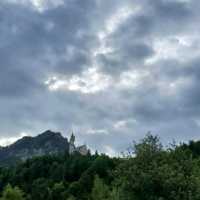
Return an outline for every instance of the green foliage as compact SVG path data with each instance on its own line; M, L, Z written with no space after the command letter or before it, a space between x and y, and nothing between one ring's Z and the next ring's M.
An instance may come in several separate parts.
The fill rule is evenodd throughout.
M61 183L55 183L52 188L52 199L56 200L59 199L65 199L65 190L66 190L65 186L63 182L59 182Z
M3 194L1 198L0 199L1 200L24 200L24 196L23 198L24 195L22 191L17 187L15 187L13 188L9 183L5 188L3 192Z
M107 156L103 155L93 155L82 156L79 154L69 156L69 155L46 156L30 159L23 163L18 164L15 168L0 168L0 193L5 186L9 183L22 189L25 193L27 197L27 200L58 200L65 200L69 198L81 199L82 200L88 200L93 186L93 180L96 173L102 178L110 185L112 179L110 174L116 165L115 161Z
M122 199L127 200L132 199L153 200L157 199L170 200L186 200L191 199L195 200L200 199L200 164L199 159L194 159L192 155L189 151L176 147L175 149L163 150L158 138L150 135L149 135L140 142L134 145L133 150L133 157L129 157L126 161L121 164L116 173L117 177L116 182L117 185L122 188L124 197Z
M74 196L70 196L67 200L76 200Z
M195 142L191 141L189 144L175 145L167 149L162 146L158 137L148 134L146 137L137 143L135 142L129 150L125 157L121 158L110 158L105 155L100 155L97 153L93 155L82 156L78 154L72 155L42 156L44 157L30 159L14 167L8 168L0 168L0 192L1 196L0 200L79 200L200 200L200 142Z
M32 197L33 199L42 200L51 200L52 198L52 192L50 186L50 184L48 180L43 178L39 178L34 181L32 185L32 189L31 194L32 192Z
M114 187L112 191L111 191L109 196L109 200L120 200L121 199L121 195L120 190Z
M103 183L103 181L99 178L100 177L96 175L94 180L94 184L91 195L92 200L108 200L109 194L109 190L107 185Z

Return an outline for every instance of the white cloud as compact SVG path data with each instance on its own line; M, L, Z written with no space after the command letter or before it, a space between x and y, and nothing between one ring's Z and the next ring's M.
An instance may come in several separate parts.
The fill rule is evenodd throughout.
M13 137L9 137L5 138L7 137L0 138L0 146L7 146L15 142L25 136L28 136L30 134L23 132L18 135L19 136Z
M22 4L26 6L30 6L39 11L40 12L42 12L47 9L56 7L63 4L65 2L62 0L3 0L10 3L18 4Z
M170 82L166 80L165 82L164 80L162 81L160 80L157 84L158 87L161 95L163 96L167 96L171 97L170 96L178 94L178 93L190 85L192 81L190 78L191 77L180 77L175 80Z
M119 121L114 124L114 128L116 129L120 129L126 127L127 123L127 121L123 120L121 121Z
M149 77L150 74L149 71L145 70L132 70L124 72L120 75L120 80L117 85L118 85L118 87L123 89L134 88L138 86L138 85L142 83L142 82L145 78Z
M157 62L158 60L165 59L163 60L171 59L175 59L181 62L184 62L197 56L200 55L200 51L199 49L200 43L200 39L199 35L194 34L192 35L177 35L172 37L158 38L153 41L153 47L155 54L153 57L149 58L146 60L146 64L151 64ZM192 54L190 53L193 52Z
M113 52L113 48L109 46L107 46L106 41L106 40L108 36L116 31L120 25L124 23L128 18L134 14L136 14L141 8L140 6L136 6L135 4L135 7L127 6L125 6L119 9L112 15L107 19L103 28L103 30L99 31L97 34L100 44L100 46L96 48L93 52L94 57L98 55L99 54L105 54Z
M133 119L126 119L128 120L124 120L116 121L118 122L114 123L113 128L117 130L120 130L121 128L121 130L126 128L130 125L132 124L136 124L137 122L137 120Z
M108 135L109 134L108 130L104 129L90 129L88 130L87 130L86 134L89 135L99 135L97 134L103 135L101 134L105 135Z
M146 70L131 70L124 72L120 75L120 79L116 81L109 75L98 71L96 68L89 68L88 70L82 73L82 75L74 75L70 78L68 79L60 77L54 76L49 77L45 82L46 87L47 86L50 91L59 91L57 90L66 91L70 91L79 92L85 94L93 94L98 92L103 91L109 88L122 89L127 89L134 88L138 86L143 83L143 81L149 77L150 77L150 72Z
M62 90L76 91L79 92L86 94L91 93L95 93L104 90L110 85L111 79L108 75L105 75L97 71L98 70L94 68L90 68L81 75L82 76L76 75L72 76L72 78L68 80L69 79L65 79L59 78L55 76L49 78L45 83L51 91Z
M106 35L109 34L110 34L116 31L116 30L120 25L121 24L129 17L134 13L140 9L140 7L135 7L134 9L128 6L120 8L117 12L112 15L111 16L106 22L105 27L105 31L104 31Z
M188 3L192 1L190 0L165 0L163 1L167 3L168 2L175 2L173 1L184 3Z
M105 145L104 148L104 152L107 152L105 153L112 157L116 157L119 156L119 153L114 150L111 146L107 145Z

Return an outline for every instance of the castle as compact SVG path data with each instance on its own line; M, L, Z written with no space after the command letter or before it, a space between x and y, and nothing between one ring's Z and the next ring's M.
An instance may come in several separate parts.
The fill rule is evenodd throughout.
M72 131L72 134L70 138L69 145L69 153L70 155L76 152L80 153L82 155L87 155L89 152L89 150L88 150L86 145L82 145L77 147L75 145L75 137Z

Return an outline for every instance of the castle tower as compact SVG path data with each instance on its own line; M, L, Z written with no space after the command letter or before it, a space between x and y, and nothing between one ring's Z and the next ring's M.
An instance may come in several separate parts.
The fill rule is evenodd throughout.
M70 144L73 144L74 146L75 141L75 137L73 131L70 138Z
M75 143L75 137L73 133L74 132L72 132L69 143L69 154L73 154L76 150Z

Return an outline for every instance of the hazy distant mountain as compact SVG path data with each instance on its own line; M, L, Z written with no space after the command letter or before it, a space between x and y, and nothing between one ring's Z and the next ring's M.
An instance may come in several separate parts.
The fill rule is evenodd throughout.
M0 165L5 165L15 163L16 161L25 160L28 158L32 158L32 157L45 155L52 154L63 153L67 151L69 151L69 144L67 138L65 138L59 133L48 130L41 134L35 137L24 137L11 145L10 145L6 147L1 147L0 150Z

